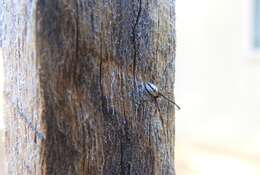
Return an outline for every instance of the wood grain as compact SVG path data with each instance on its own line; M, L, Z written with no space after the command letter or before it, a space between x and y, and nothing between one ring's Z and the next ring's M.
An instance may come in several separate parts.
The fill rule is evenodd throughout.
M9 174L31 174L112 175L122 174L133 175L174 175L174 106L163 99L158 100L160 111L152 99L144 100L145 92L139 89L145 81L152 82L158 86L161 91L173 94L175 53L175 5L173 0L154 0L150 1L138 0L131 1L127 0L104 1L88 0L45 0L37 1L21 0L5 1L6 9L6 14L12 21L4 20L8 36L4 42L4 53L6 82L5 87L7 130L9 160Z

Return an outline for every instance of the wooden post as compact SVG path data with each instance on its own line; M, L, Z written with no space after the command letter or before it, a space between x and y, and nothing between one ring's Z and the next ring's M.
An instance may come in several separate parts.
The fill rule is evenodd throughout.
M143 87L145 82L152 82L164 93L173 99L175 50L175 0L103 0L1 0L3 4L4 14L3 22L5 37L3 41L5 76L5 110L8 162L8 174L81 175L115 175L119 174L136 175L174 175L174 106L165 99L158 99L157 103Z

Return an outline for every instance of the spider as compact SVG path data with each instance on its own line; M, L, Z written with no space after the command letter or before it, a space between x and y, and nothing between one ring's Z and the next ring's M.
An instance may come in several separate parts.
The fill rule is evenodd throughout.
M160 111L159 108L159 106L157 100L160 97L162 97L171 103L175 105L176 109L179 110L181 109L179 105L178 105L173 101L160 92L159 91L156 85L153 84L149 82L147 84L146 82L144 86L146 90L154 99L156 104L156 105L159 111Z

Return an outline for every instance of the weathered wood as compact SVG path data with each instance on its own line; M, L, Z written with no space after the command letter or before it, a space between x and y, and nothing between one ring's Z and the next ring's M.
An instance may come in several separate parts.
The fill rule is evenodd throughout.
M175 48L175 23L174 0L102 0L3 0L5 12L4 26L6 34L4 42L5 82L5 88L7 135L7 146L9 158L9 174L31 174L110 175L124 174L145 175L174 175L174 106L163 99L158 100L159 110L154 101L142 87L143 83L149 81L154 83L164 92L170 92L169 96L173 99Z

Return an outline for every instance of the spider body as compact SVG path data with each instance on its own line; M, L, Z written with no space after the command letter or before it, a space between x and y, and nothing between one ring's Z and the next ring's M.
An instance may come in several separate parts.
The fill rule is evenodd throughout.
M160 95L158 88L153 84L149 82L147 84L146 82L144 86L146 90L151 96L153 96L154 98L158 98Z

